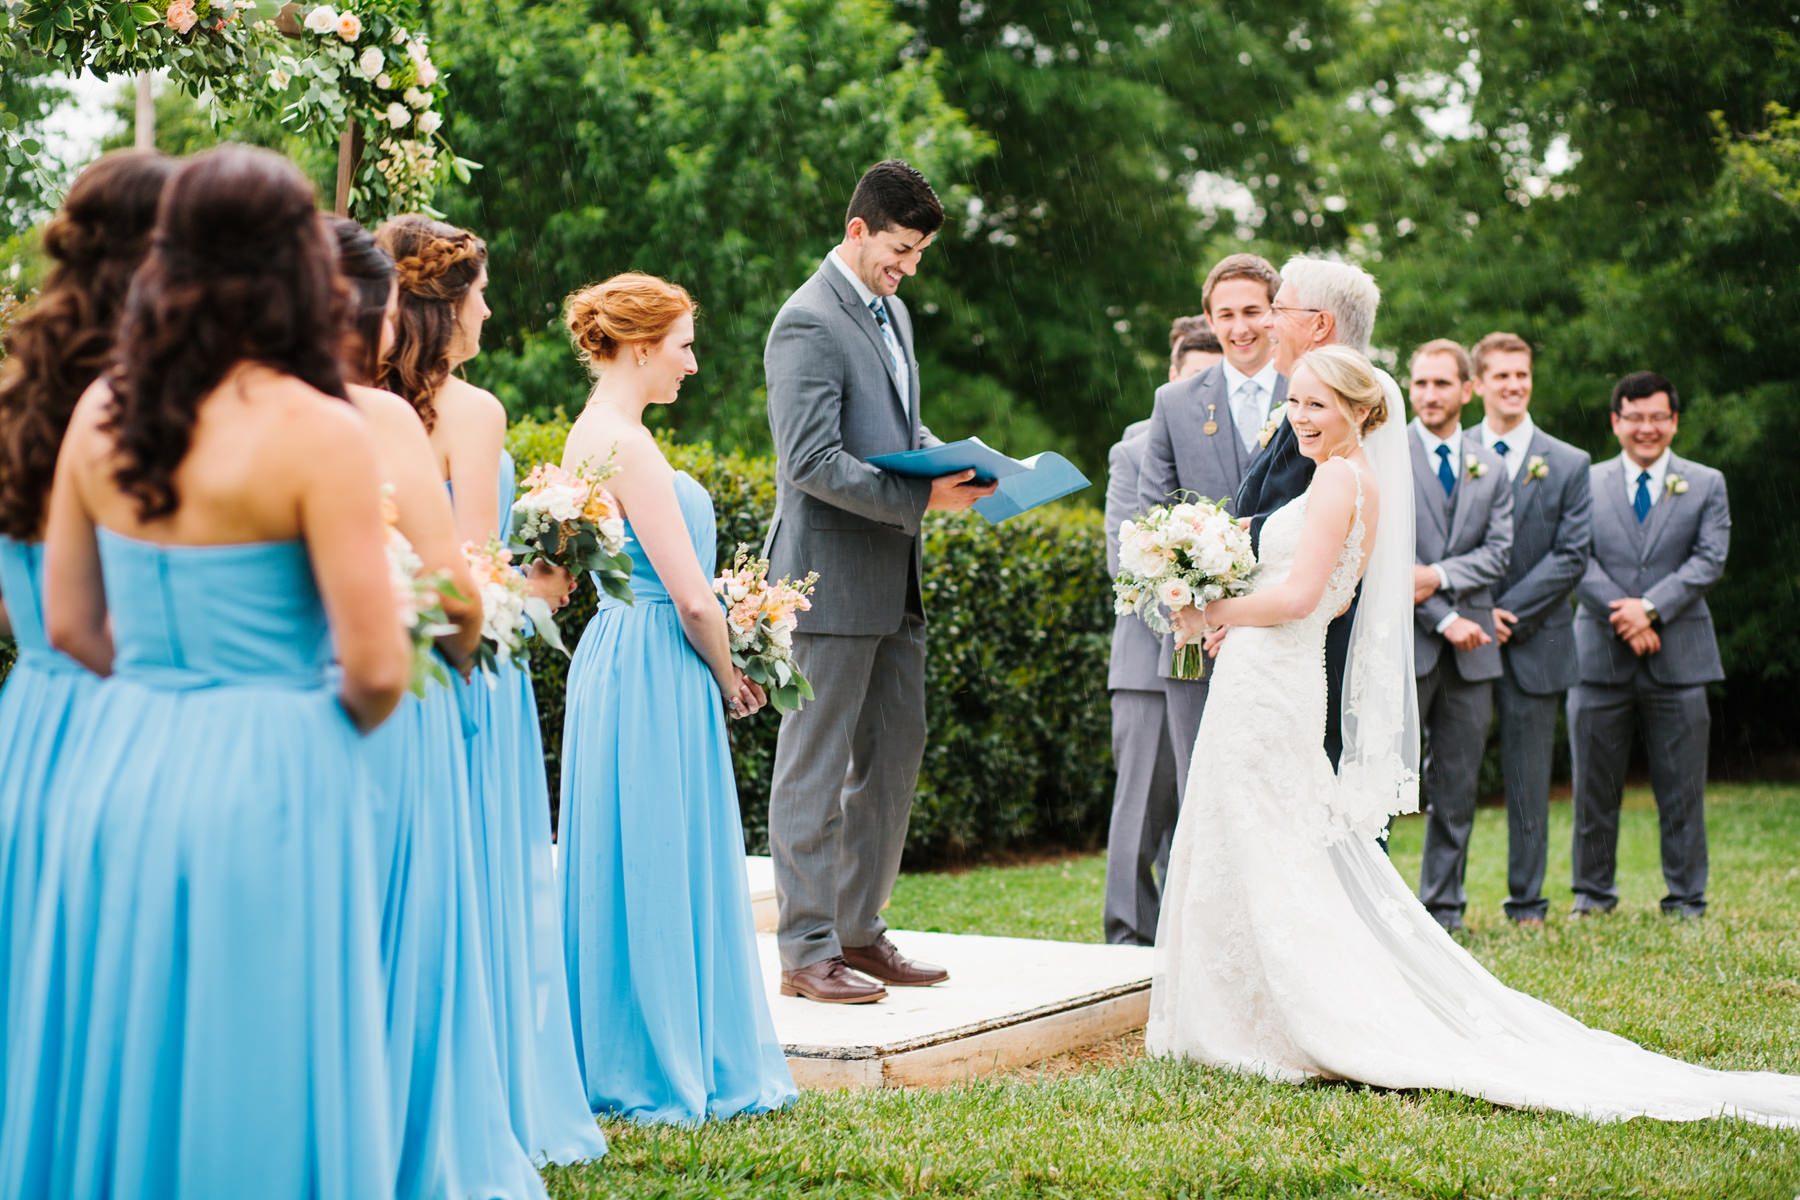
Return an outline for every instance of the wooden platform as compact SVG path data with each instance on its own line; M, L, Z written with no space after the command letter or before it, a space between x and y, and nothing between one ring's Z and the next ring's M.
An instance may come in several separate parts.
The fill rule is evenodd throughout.
M773 1017L797 1085L813 1089L943 1085L1018 1066L1112 1038L1146 1023L1152 951L1146 948L900 931L891 936L905 954L947 967L951 979L929 988L893 988L884 1000L866 1005L831 1005L779 995L779 962L773 934L759 933L759 946Z

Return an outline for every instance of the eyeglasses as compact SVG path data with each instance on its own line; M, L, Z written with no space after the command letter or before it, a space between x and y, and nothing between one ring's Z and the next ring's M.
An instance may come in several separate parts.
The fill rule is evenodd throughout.
M1676 414L1668 412L1648 413L1632 412L1617 414L1615 418L1620 424L1635 427L1647 424L1659 426L1672 425L1676 419Z
M1271 306L1272 311L1279 313L1286 312L1319 313L1327 310L1315 307L1306 307L1276 304Z

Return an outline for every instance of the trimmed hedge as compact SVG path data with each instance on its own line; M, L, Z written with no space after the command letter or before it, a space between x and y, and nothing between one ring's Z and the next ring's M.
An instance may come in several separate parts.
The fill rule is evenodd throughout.
M908 865L963 861L1034 844L1088 848L1105 840L1113 780L1106 670L1112 618L1100 513L1067 501L993 527L974 514L927 514L923 592L928 613L927 714L930 729L907 844ZM759 549L774 503L774 461L700 446L665 445L672 464L691 473L712 495L717 516L719 555L727 560L740 542ZM731 724L746 842L752 852L766 852L768 790L778 727L772 713ZM567 659L540 650L532 657L554 807L557 800ZM559 459L566 425L524 420L510 430L509 446L522 477L537 461ZM594 589L584 586L558 619L571 650L595 608Z

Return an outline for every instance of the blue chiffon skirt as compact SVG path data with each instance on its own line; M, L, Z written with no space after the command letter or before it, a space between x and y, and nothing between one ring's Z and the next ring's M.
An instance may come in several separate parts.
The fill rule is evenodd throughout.
M542 1182L513 1132L496 1055L474 869L474 848L461 711L450 688L433 684L422 698L406 697L392 717L365 740L371 776L386 802L378 812L376 847L383 880L381 947L387 978L386 1022L398 1164L398 1200L468 1197L489 1200L544 1197Z
M647 1122L689 1122L771 1110L794 1101L796 1092L782 1047L773 1030L758 957L733 768L718 688L709 670L688 643L673 604L641 593L635 608L605 599L580 641L569 675L563 754L561 836L566 965L588 1102L596 1110Z
M116 676L95 688L50 798L44 863L18 1022L34 1035L14 1041L0 1154L0 1195L75 1200L161 1200L254 1194L261 1200L359 1200L391 1194L396 1180L383 1030L371 792L358 735L333 695L320 687L240 684L166 688Z
M456 684L466 730L475 837L475 889L482 917L496 1049L515 1135L536 1162L566 1164L600 1157L606 1150L606 1142L583 1097L561 959L562 931L556 901L543 748L529 674L521 666L501 665L493 675L477 672L471 682Z

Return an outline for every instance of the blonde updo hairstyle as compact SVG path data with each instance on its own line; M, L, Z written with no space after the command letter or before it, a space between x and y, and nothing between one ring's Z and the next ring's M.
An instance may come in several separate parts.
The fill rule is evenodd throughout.
M1304 355L1294 367L1296 374L1301 367L1309 369L1337 398L1341 410L1360 431L1360 436L1366 436L1388 420L1386 395L1373 365L1361 353L1336 344L1318 348Z
M565 308L565 321L578 357L596 376L630 346L661 341L683 314L697 314L697 307L686 289L651 275L633 272L620 274L569 295Z

